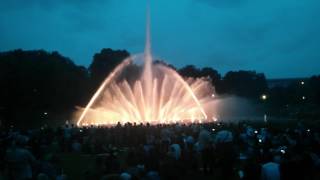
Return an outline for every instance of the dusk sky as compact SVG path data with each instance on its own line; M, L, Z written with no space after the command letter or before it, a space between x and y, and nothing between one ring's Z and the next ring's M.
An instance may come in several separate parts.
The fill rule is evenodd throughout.
M268 78L306 77L320 73L320 0L269 0L265 1L245 0L151 0L152 50L155 57L162 59L175 66L180 67L191 64L201 67L210 66L223 74L231 70L254 70L265 73ZM92 60L92 56L103 48L125 49L133 54L142 52L144 48L145 35L145 28L146 0L0 0L0 51L5 51L21 48L26 50L41 49L52 51L58 51L63 55L72 59L76 64L88 66Z

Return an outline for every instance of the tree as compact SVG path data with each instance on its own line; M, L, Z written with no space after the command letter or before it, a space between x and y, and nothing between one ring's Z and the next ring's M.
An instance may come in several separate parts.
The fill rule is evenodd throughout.
M221 75L219 74L217 70L213 69L210 67L205 67L203 68L202 68L200 73L202 77L209 77L213 85L213 86L217 86L219 83L221 79Z
M309 86L311 92L310 93L310 100L314 103L318 105L320 105L320 75L316 76L312 76L309 80L309 84L310 88Z
M201 69L197 68L193 65L188 65L182 68L178 71L181 76L186 77L190 77L197 78L206 77L210 78L211 81L214 86L221 80L221 75L214 69L210 67L205 67Z
M152 63L156 65L159 64L161 64L162 65L170 68L174 70L176 70L176 66L175 68L172 64L169 64L162 60L156 60Z
M93 87L97 88L102 82L115 68L118 65L130 55L127 51L123 50L113 50L109 48L105 49L101 49L100 53L96 53L93 58L93 60L90 66L89 67L89 71Z
M29 125L35 122L39 122L45 120L55 120L54 116L64 114L73 110L73 108L83 102L83 96L87 90L88 76L87 69L81 66L77 66L69 59L60 55L57 51L51 53L41 50L30 51L16 50L12 51L0 53L0 81L2 88L0 88L0 106L3 110L1 115L11 124Z
M257 73L254 71L241 71L233 72L235 71L230 71L224 76L222 84L223 84L222 93L233 94L244 97L251 98L258 98L264 93L267 91L267 84L265 76L261 73Z
M192 77L194 78L201 77L201 70L197 68L193 65L188 65L178 70L179 74L184 77Z

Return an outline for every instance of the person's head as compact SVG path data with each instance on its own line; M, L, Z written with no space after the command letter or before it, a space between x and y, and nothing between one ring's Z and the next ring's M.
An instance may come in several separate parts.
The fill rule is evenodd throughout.
M49 180L49 179L48 175L44 174L45 173L40 173L39 175L38 173L37 180Z
M131 175L128 173L124 172L120 174L120 179L123 180L130 180L131 179Z
M264 155L263 158L264 156L263 161L266 162L272 162L273 161L273 157L272 153L267 151Z
M280 164L281 162L281 156L280 155L276 155L274 156L273 157L273 162Z
M10 148L16 148L17 146L16 140L12 139L14 140L11 140L10 144L9 142Z
M55 179L58 180L67 180L67 178L68 180L67 175L63 174L61 175L60 175Z

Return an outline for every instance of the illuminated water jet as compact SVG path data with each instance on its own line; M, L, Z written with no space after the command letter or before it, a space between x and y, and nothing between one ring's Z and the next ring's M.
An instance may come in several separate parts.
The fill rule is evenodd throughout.
M150 30L150 19L148 14L147 18L145 51L143 55L137 55L129 57L120 64L114 70L104 81L93 96L85 108L80 108L78 112L78 118L77 125L113 125L119 123L125 123L129 122L159 124L159 123L194 122L212 121L213 115L211 111L213 107L209 106L213 99L213 88L209 82L204 78L193 79L191 78L185 80L174 70L163 64L157 63L153 63L151 51ZM135 62L142 59L144 65L140 65Z

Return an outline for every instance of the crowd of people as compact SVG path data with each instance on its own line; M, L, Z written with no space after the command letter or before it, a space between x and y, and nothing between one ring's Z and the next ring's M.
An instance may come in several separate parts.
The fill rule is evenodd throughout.
M74 162L73 167L83 166L83 170L77 172L82 179L126 179L149 179L153 180L162 179L242 179L264 180L291 179L320 179L320 136L317 127L307 127L300 122L291 127L269 125L271 124L258 124L246 122L232 123L213 122L204 124L173 124L169 125L129 124L107 127L100 126L80 127L67 124L62 127L52 128L45 126L39 129L19 130L13 127L1 129L0 140L0 179L37 179L41 180L52 179L62 180L75 178L65 170L64 158L69 155L75 155L76 157L87 156L93 159L92 163L86 162Z

